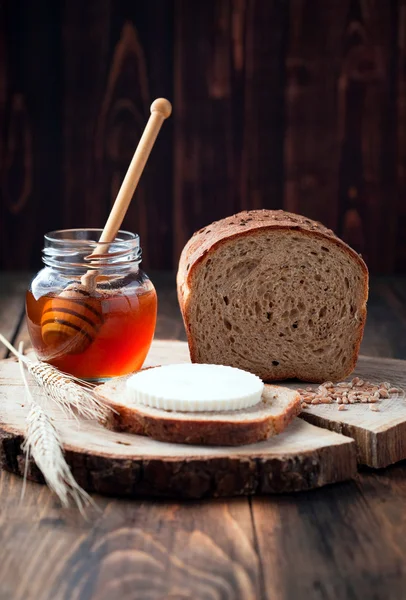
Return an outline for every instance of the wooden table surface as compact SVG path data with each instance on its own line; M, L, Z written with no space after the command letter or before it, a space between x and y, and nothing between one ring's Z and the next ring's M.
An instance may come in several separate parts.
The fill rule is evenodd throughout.
M305 600L406 599L406 461L380 471L362 470L355 481L295 495L177 503L150 499L131 501L94 496L100 510L86 521L74 510L63 510L45 486L28 482L24 500L20 503L22 479L4 472L0 472L0 600L71 600L194 599L198 600L273 599ZM406 359L406 278L377 278L372 281L367 325L362 348L364 354ZM27 338L23 312L24 294L29 278L28 274L1 274L0 279L0 331L15 342ZM157 338L185 339L176 300L174 277L169 274L154 274L160 300L160 310Z

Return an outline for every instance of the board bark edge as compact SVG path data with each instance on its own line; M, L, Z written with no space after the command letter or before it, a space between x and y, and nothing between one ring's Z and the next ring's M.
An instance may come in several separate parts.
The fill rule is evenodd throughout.
M134 498L147 496L190 499L238 496L260 494L273 494L303 491L354 478L357 473L355 443L349 438L348 441L303 452L278 456L193 458L189 459L179 458L114 458L103 455L95 455L66 448L65 456L76 480L86 491L105 495ZM0 468L23 477L26 457L22 449L23 436L0 422ZM44 478L31 458L28 469L28 479L43 484Z

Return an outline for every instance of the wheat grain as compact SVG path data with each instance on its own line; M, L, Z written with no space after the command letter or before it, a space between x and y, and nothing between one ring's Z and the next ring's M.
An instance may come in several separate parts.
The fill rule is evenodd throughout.
M388 391L389 393L390 394L397 394L402 392L404 391L400 389L395 387L391 387L391 389L390 387Z
M111 411L112 410L96 397L92 390L93 386L64 373L52 366L41 362L32 362L27 365L28 371L34 378L38 385L42 387L47 396L52 400L69 416L75 416L75 413L87 419L95 419L102 422L106 421Z
M406 393L404 389L396 387L388 382L382 382L378 384L369 382L359 377L354 377L351 382L339 382L335 384L329 381L322 383L315 389L310 387L298 389L303 401L310 407L313 405L336 403L339 410L345 410L344 405L355 404L359 403L364 404L375 405L380 399L393 397L394 393L402 398L406 399ZM370 409L377 412L379 409L375 407Z
M49 399L58 405L68 417L76 417L76 413L84 418L97 420L101 422L106 422L113 409L104 404L93 392L93 385L60 371L55 367L43 362L30 360L19 352L1 333L0 340L19 360L23 362L38 385L42 389Z
M72 498L82 514L86 505L93 503L91 497L78 485L73 476L63 454L62 445L58 432L43 408L36 402L29 387L25 372L22 351L22 344L20 352L19 364L22 378L25 386L26 398L30 408L26 420L26 437L21 449L26 452L26 466L24 476L23 497L28 466L28 459L31 454L49 487L58 497L64 506L69 506L69 502Z

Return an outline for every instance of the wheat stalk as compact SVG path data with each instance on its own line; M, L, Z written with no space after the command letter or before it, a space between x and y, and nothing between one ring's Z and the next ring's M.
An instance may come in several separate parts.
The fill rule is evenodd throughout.
M22 343L18 351L20 369L25 388L26 397L30 407L26 420L26 438L22 448L26 453L26 464L22 497L24 495L29 456L31 455L43 475L48 486L58 497L65 507L69 506L69 499L73 499L82 514L86 505L93 502L91 498L76 482L64 457L61 441L57 430L44 410L34 399L28 383L24 368L26 364L24 355L22 353Z
M48 364L41 362L33 362L27 365L28 370L38 384L41 386L48 397L61 407L64 412L70 416L75 416L75 411L81 416L87 419L97 419L98 421L105 422L111 412L111 408L106 405L96 397L92 390L94 386L60 371L56 368Z
M76 417L76 413L81 416L87 419L95 419L102 422L107 420L113 409L106 405L101 400L97 398L93 391L93 385L60 371L55 367L40 361L32 361L25 356L20 352L0 333L0 340L18 359L24 363L28 371L34 378L36 382L50 400L57 404L64 412L68 417Z

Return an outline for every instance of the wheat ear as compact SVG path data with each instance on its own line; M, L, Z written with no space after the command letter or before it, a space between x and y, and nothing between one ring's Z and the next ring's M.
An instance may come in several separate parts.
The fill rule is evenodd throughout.
M18 359L24 363L28 371L34 378L39 387L43 390L47 397L55 403L70 417L76 417L76 413L86 419L95 419L104 423L108 418L112 411L112 409L101 401L93 392L93 385L62 372L55 367L40 361L32 361L22 354L0 333L0 340Z
M93 503L91 498L76 482L64 457L61 440L55 427L43 409L35 400L29 387L24 368L25 363L22 351L22 343L19 348L19 365L26 392L26 397L30 407L26 420L26 438L22 448L26 453L26 465L23 492L24 493L27 471L28 459L30 454L43 475L48 486L58 497L65 507L69 506L69 501L71 497L83 515L86 504Z
M87 419L97 419L98 421L105 422L111 413L111 408L106 405L96 397L92 390L94 386L60 371L57 368L42 362L33 362L27 366L28 370L35 380L44 390L47 396L57 404L70 416L75 416L75 411L81 416Z

